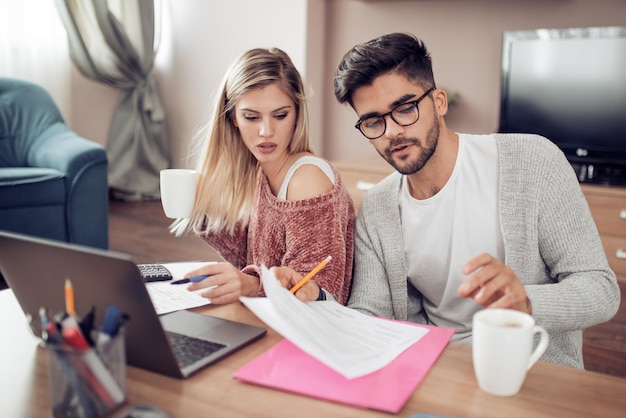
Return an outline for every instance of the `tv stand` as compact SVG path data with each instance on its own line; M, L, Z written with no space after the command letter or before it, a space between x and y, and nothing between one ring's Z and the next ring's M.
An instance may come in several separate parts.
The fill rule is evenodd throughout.
M626 186L626 166L605 164L598 164L571 162L572 167L576 173L580 183L622 186Z

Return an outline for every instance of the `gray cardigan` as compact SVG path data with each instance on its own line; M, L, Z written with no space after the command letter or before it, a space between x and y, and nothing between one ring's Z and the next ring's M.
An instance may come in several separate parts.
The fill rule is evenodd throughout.
M619 308L620 292L614 273L609 267L593 218L574 172L562 153L551 141L535 135L496 134L499 155L500 193L499 211L505 250L505 263L512 267L524 284L532 306L532 314L538 324L546 328L550 335L550 344L541 360L575 367L583 368L582 345L582 329L611 319ZM348 306L371 315L428 324L428 313L424 311L419 290L408 285L403 247L399 208L400 173L394 172L365 194L358 214L355 232L355 259L352 288ZM472 317L466 317L466 325L471 325Z

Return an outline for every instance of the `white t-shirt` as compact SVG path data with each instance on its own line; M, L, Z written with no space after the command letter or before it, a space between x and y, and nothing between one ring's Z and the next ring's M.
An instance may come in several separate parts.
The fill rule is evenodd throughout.
M475 301L458 297L458 286L468 277L461 274L461 268L472 258L484 252L504 261L504 247L499 218L498 201L498 166L497 145L493 136L460 134L457 159L450 179L436 195L424 200L416 200L409 195L406 176L403 177L400 192L400 207L408 281L423 295L423 305L430 323L437 326L458 328L458 336L470 343L472 314L481 308Z

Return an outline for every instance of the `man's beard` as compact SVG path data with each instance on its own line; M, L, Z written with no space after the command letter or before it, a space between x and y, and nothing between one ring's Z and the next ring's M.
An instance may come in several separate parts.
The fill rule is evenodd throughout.
M406 175L413 174L422 169L435 152L438 142L440 131L439 121L435 116L432 126L427 133L424 141L414 138L401 138L390 140L388 146L381 155L390 164L400 173ZM404 157L399 161L394 160L391 150L395 147L403 144L410 145L414 145L422 151L414 161L407 160L411 157Z

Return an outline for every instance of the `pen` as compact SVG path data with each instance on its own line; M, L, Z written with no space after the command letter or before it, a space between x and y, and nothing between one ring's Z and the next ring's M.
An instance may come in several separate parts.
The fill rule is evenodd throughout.
M294 286L290 289L290 293L294 293L298 290L320 271L323 268L332 260L332 256L329 256L321 262L312 270L305 276Z
M70 316L75 316L75 304L73 287L71 282L69 278L66 278L65 283L64 289L65 293L65 297L66 313Z
M117 335L121 322L122 318L120 309L115 305L109 305L106 309L101 330L98 336L98 347L105 343L111 340L111 338Z
M177 281L170 282L170 284L174 285L183 284L191 282L199 282L205 279L211 275L199 275L201 276L196 276L188 278L176 280Z
M41 337L44 343L46 343L50 342L51 334L50 336L49 329L49 323L46 310L44 307L40 307L39 312L41 327Z

